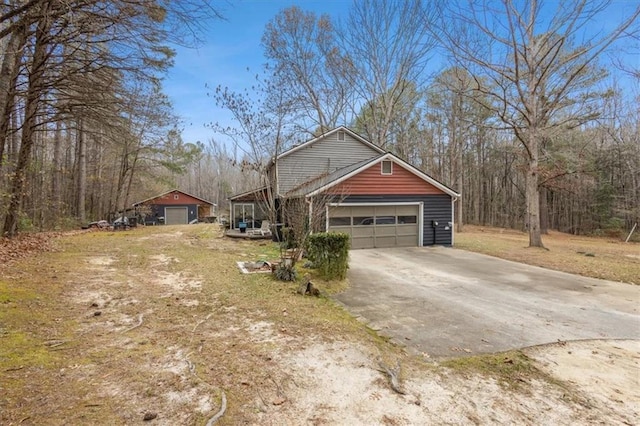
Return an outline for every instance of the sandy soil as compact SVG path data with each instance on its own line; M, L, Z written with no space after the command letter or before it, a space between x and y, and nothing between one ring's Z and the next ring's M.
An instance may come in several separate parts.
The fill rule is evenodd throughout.
M230 322L221 328L206 322L206 317L195 323L200 336L221 341L240 334L248 344L271 347L265 356L269 362L260 375L247 375L239 381L254 396L238 408L244 423L267 425L301 424L398 425L429 424L636 424L640 414L640 341L580 341L530 348L524 351L540 368L559 382L550 383L538 379L527 381L517 389L507 390L493 379L477 375L461 375L457 372L439 368L401 371L402 395L391 389L388 376L381 370L378 353L371 347L346 341L329 341L302 336L292 336L272 323L228 307ZM218 411L220 390L208 385L195 374L188 347L177 345L166 348L162 359L137 368L152 370L167 377L164 382L174 384L163 390L152 404L133 393L131 388L118 381L104 380L103 393L147 407L161 414L153 423L169 425L192 420L187 413L192 410L202 416L209 416ZM162 270L178 260L162 255L150 257L157 274L154 284L159 298L173 299L185 306L197 306L201 280L183 273ZM116 304L110 294L92 293L86 285L78 299L85 305L90 299L114 308L137 304L141 288L131 288L130 295L120 291ZM136 326L140 317L121 314L120 320L107 325L113 332L124 333ZM102 278L111 271L112 258L97 257L89 259L90 267L100 270ZM134 345L129 339L123 336L116 339L115 345ZM153 314L153 310L145 310L143 314Z
M374 359L365 349L344 343L313 344L301 351L283 356L278 362L290 373L289 385L282 390L282 403L274 396L272 402L256 400L255 423L272 425L289 424L410 425L427 424L637 424L639 416L640 388L638 364L640 346L639 342L622 342L585 341L567 343L561 347L539 347L528 350L542 368L561 381L560 385L538 380L527 381L519 390L507 391L494 380L479 376L461 376L455 372L438 370L429 373L403 372L402 388L406 394L402 395L391 390L386 376L380 372Z

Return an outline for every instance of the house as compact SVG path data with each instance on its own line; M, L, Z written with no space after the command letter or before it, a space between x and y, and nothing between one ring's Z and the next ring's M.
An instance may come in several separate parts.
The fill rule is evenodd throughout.
M323 220L313 231L332 231L348 233L351 237L352 248L366 248L404 246L452 245L454 240L454 206L460 194L393 154L374 145L345 127L339 127L278 155L270 164L267 170L278 202L294 199L305 199L309 215L321 213ZM256 222L265 217L265 187L231 197L232 227L237 227L239 222Z
M136 215L140 217L143 222L148 225L165 224L169 225L180 224L188 224L211 216L215 216L215 204L198 197L176 189L175 189L133 204Z

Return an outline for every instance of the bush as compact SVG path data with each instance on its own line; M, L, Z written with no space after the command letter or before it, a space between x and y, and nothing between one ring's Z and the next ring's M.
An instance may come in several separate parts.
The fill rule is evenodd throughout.
M35 227L30 217L23 213L21 213L18 219L17 228L19 232L31 232L35 230Z
M276 266L274 270L274 274L277 279L281 281L295 281L297 278L297 273L295 269L292 265L288 265L283 262Z
M348 253L350 246L350 242L349 235L344 233L317 233L309 236L307 240L307 255L310 260L317 268L322 278L327 280L336 279L345 279L348 266Z

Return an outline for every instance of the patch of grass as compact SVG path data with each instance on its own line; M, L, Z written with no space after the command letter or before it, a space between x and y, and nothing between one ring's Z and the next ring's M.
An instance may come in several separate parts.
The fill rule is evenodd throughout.
M19 368L32 367L51 367L58 359L58 355L48 349L41 340L33 336L23 332L10 332L0 334L0 371L5 371Z
M640 270L640 243L627 243L606 238L575 236L552 231L542 237L544 245L548 250L528 247L528 234L514 230L475 226L465 226L464 232L456 234L455 247L523 263L590 277L634 284L639 284Z
M0 304L7 304L13 302L36 299L37 295L35 292L22 288L11 285L5 281L0 281Z
M534 366L533 361L519 351L511 351L502 353L458 358L447 360L441 362L441 366L460 372L468 374L477 374L494 378L503 386L510 388L518 388L525 384L527 379L536 378L549 380L549 377Z
M256 399L255 387L270 388L289 379L271 360L310 342L347 341L362 344L377 353L399 356L401 349L394 347L355 319L326 295L344 288L345 282L324 282L314 277L313 270L300 269L301 275L308 272L323 294L320 298L295 294L298 284L277 281L269 274L242 275L235 264L237 260L278 259L278 245L267 241L242 241L226 239L215 225L151 227L119 232L93 232L60 238L60 251L42 255L14 265L6 272L17 279L0 281L0 355L0 422L15 423L28 416L33 423L135 423L140 421L140 412L154 406L182 410L182 416L195 412L189 404L167 399L167 391L184 396L190 389L202 389L208 395L218 395L220 388L225 390L230 405L224 421L229 424L244 423L243 409ZM44 343L54 339L66 342L52 349ZM177 416L164 418L179 425L186 417ZM144 319L140 326L127 332L143 313ZM2 370L25 366L3 377ZM45 399L29 400L28 396L36 393ZM189 372L187 360L192 364L197 377ZM165 410L165 417L175 414Z

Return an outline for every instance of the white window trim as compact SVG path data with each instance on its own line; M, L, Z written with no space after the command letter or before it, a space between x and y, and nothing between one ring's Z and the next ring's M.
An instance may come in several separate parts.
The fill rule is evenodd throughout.
M345 139L345 132L341 130L337 132L337 140L340 141L344 141Z
M179 200L179 194L174 194L174 200Z
M393 161L389 160L384 160L380 162L381 166L381 175L392 175L393 173ZM386 173L384 171L384 166L385 162L391 163L390 164L390 172Z

